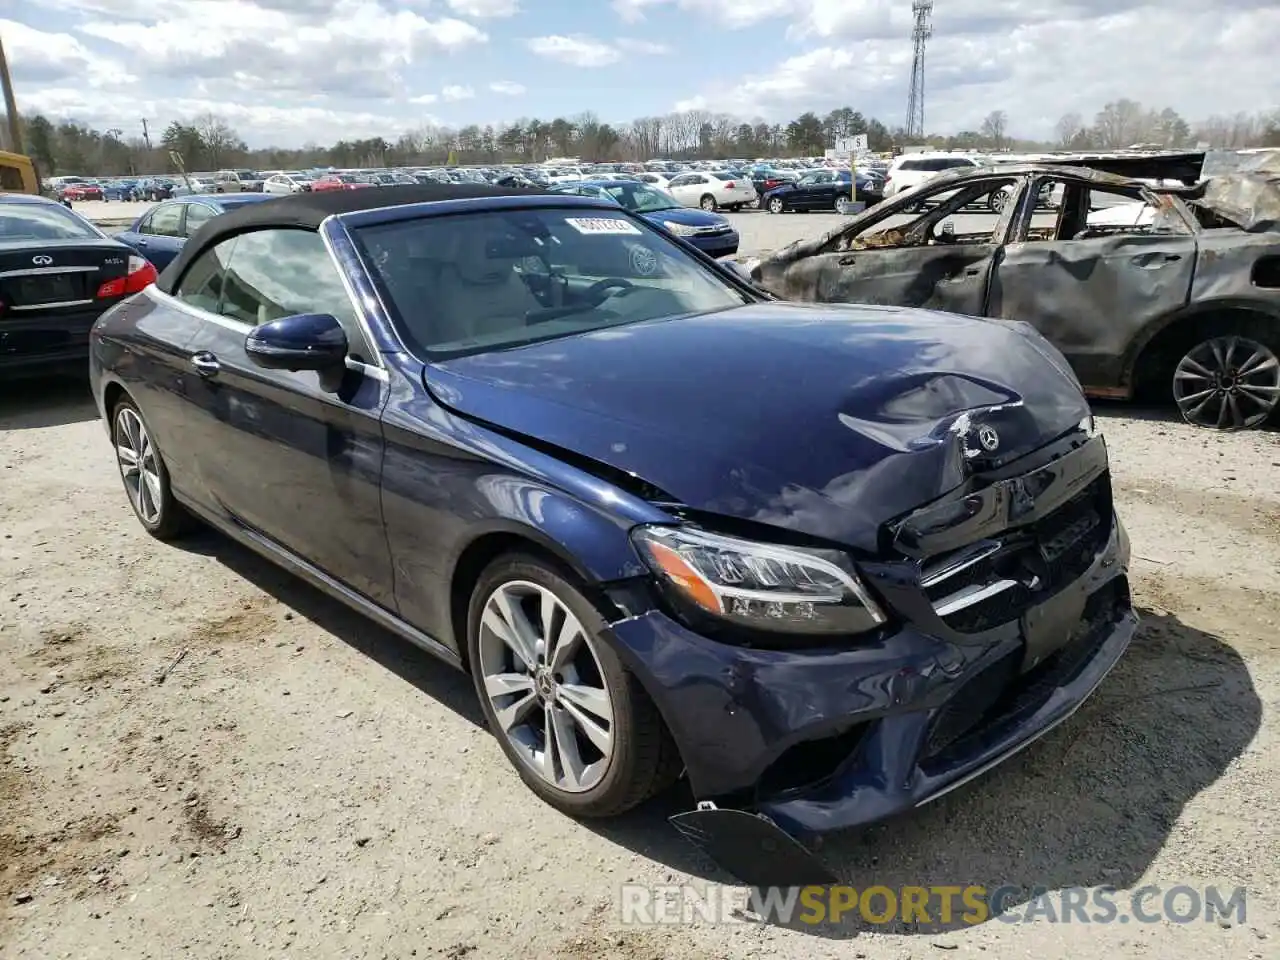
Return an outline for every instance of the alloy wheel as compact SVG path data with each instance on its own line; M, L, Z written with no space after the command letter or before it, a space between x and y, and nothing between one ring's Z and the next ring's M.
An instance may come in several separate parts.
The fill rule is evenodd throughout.
M521 579L500 584L486 600L480 622L478 644L482 682L498 723L522 763L549 785L569 793L584 793L601 783L614 754L614 709L595 647L596 641L567 606L549 588Z
M128 495L135 510L145 524L153 526L160 522L162 511L162 488L159 463L148 433L138 414L130 407L121 407L116 418L115 443L119 467Z
M1280 361L1269 347L1248 337L1228 335L1205 340L1189 350L1176 367L1173 383L1174 398L1183 416L1189 422L1215 428L1248 428L1260 425L1272 414L1280 400Z
M770 201L769 208L772 213L779 214L783 212L784 206L783 201L779 198L774 198Z

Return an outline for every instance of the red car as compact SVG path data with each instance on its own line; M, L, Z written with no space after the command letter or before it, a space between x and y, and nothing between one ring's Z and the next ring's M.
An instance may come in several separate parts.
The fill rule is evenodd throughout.
M311 188L312 192L322 192L338 190L350 190L371 187L375 185L352 174L329 174L314 181Z
M73 183L67 185L62 189L61 198L71 200L104 200L102 188L96 184L82 183Z

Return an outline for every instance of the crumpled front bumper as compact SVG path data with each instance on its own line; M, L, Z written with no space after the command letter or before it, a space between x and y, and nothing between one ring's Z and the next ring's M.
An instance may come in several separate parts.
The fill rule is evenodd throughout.
M840 649L781 651L728 646L698 635L656 610L611 625L611 633L659 706L680 749L696 800L759 812L793 839L868 824L932 801L997 765L1068 719L1109 673L1130 643L1137 625L1128 590L1129 541L1113 514L1110 537L1084 573L1042 606L1063 612L1061 647L1034 668L1018 676L1000 701L942 750L929 750L930 731L950 707L963 702L992 665L1017 654L1024 644L1018 622L971 645L931 635L908 623L872 645ZM846 750L815 781L772 786L770 774L787 757L815 742Z

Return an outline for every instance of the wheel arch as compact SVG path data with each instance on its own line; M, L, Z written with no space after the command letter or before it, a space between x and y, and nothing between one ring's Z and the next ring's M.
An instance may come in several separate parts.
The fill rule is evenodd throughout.
M623 614L613 603L603 585L610 580L598 566L583 562L579 553L561 538L529 525L505 519L492 522L474 533L457 553L449 569L448 586L448 622L453 634L453 642L467 667L467 618L471 596L485 569L497 558L508 553L524 553L542 560L578 582L583 592L608 622L617 619ZM625 531L617 531L625 539Z
M1261 322L1274 324L1280 337L1280 305L1246 298L1223 298L1196 303L1150 322L1132 341L1123 366L1123 380L1132 396L1148 391L1170 361L1170 355L1187 340L1203 333L1210 322L1221 324Z
M113 380L107 382L104 386L102 394L102 408L106 416L110 419L115 408L123 398L133 400L126 388L119 382Z

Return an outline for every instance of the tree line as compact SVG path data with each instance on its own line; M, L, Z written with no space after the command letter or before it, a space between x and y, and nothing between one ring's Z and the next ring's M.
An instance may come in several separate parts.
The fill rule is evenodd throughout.
M115 128L100 130L73 120L56 121L37 113L23 122L25 148L46 176L174 173L176 156L189 172L244 166L265 169L540 162L551 157L578 157L583 161L818 156L839 139L864 133L873 152L913 146L968 150L1118 149L1136 145L1167 148L1280 146L1280 110L1212 117L1191 124L1171 108L1151 109L1129 99L1107 103L1090 122L1076 112L1060 118L1052 142L1028 140L1011 135L1004 110L992 110L975 130L913 138L848 106L820 115L810 110L786 123L772 123L699 110L640 118L622 126L604 122L591 112L549 120L523 119L499 126L469 125L456 129L428 124L396 138L342 139L328 146L312 143L296 149L250 148L228 121L212 113L168 124L156 141Z

